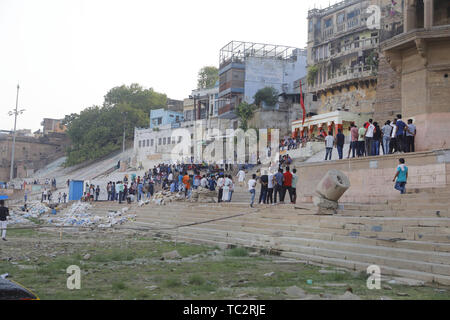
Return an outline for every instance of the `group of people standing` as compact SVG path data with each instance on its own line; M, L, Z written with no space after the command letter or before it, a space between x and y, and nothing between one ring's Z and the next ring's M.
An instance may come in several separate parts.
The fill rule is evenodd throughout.
M384 155L399 153L404 153L415 152L415 138L417 131L412 119L409 119L406 124L402 119L402 115L398 114L393 121L387 120L383 127L371 119L359 128L355 124L351 124L349 129L350 133L350 147L348 153L347 158L354 157L375 156L379 156L382 151ZM345 142L345 137L341 129L339 128L335 138L330 130L327 135L324 134L326 153L325 160L331 160L333 148L337 148L339 159L343 159L343 150Z
M250 207L253 207L255 200L257 182L261 186L259 199L258 203L277 205L277 194L279 197L280 203L284 203L286 194L288 191L291 204L296 204L297 196L296 188L298 180L298 176L295 168L291 174L290 167L286 166L284 174L281 167L276 174L269 172L265 172L261 175L253 174L251 179L248 182L248 189L251 195Z

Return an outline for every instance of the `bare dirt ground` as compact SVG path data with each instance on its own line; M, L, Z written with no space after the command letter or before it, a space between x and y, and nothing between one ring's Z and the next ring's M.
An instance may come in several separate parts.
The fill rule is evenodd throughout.
M65 230L61 238L58 230L8 230L8 241L0 243L0 274L9 273L9 278L30 289L42 299L246 299L441 299L450 299L450 287L412 286L389 282L383 278L381 290L368 290L366 284L368 275L342 269L308 264L273 256L264 256L239 248L222 250L217 247L201 246L176 242L162 236L128 230L76 231ZM81 270L81 290L71 290L67 289L67 267L77 265Z

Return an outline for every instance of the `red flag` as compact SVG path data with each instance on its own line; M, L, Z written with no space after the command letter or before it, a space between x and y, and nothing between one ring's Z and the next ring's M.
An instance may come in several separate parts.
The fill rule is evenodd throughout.
M303 121L302 125L304 125L306 114L306 112L303 98L302 87L302 82L300 79L300 103L302 108L303 114Z

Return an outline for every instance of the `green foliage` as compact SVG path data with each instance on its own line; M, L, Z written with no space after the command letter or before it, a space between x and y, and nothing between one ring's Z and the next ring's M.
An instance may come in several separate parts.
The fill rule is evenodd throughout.
M245 102L241 102L235 109L235 114L239 117L241 121L241 126L239 127L245 131L248 129L248 120L252 118L256 109L256 106L252 104L252 105Z
M93 106L85 109L78 114L67 115L62 123L67 125L67 132L73 144L67 150L67 155L66 166L70 166L90 160L98 159L122 148L123 130L125 129L126 138L129 140L133 139L135 127L148 127L150 110L165 107L167 100L166 95L153 91L153 89L143 89L139 84L133 84L129 86L122 86L113 88L106 94L103 106Z
M218 68L217 68L213 66L205 66L199 71L198 76L198 88L201 89L206 89L213 88L218 80L219 78L218 72Z
M308 67L307 80L307 81L310 86L314 85L315 80L317 76L318 70L318 66L316 65L315 65Z
M278 93L276 89L272 87L267 87L260 89L254 96L254 101L255 105L261 107L263 102L267 106L275 106L278 101Z
M227 251L226 251L225 255L235 257L244 257L248 256L248 252L247 249L239 247L238 247L231 249Z

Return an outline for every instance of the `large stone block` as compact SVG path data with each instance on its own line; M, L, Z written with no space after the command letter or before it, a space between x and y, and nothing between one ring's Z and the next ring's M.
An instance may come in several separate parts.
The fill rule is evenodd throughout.
M350 182L347 176L342 172L334 169L327 172L326 174L319 183L316 188L316 192L323 197L328 200L335 201L337 202L342 196L350 187Z

